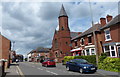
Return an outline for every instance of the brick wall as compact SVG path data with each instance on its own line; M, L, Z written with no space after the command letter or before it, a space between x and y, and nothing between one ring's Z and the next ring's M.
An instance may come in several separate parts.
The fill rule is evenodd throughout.
M9 61L10 49L11 49L10 40L5 37L1 35L0 36L0 51L1 55L0 53L0 59L7 59L8 61L4 64L6 64L6 68L7 66Z
M102 34L103 40L102 38L103 44L113 42L120 42L120 37L119 39L120 32L119 34L120 28L117 24L116 26L114 26L110 27L110 31L111 39L113 39L109 41L105 41L105 35L104 30L100 31L102 32L101 36Z

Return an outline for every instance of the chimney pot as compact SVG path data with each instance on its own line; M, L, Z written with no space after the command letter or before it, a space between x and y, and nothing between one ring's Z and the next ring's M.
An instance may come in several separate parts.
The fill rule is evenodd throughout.
M112 20L112 16L111 15L107 15L106 18L107 18L107 22L108 22Z
M100 18L101 27L102 25L103 27L106 23L106 18Z

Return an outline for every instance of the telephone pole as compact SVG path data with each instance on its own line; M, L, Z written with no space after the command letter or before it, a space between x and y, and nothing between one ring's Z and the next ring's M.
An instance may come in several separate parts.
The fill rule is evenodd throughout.
M93 35L95 47L96 57L96 63L98 67L98 51L96 39L95 30L93 30ZM91 19L92 27L94 26L93 17L92 9L90 0L89 0L90 10L91 15Z

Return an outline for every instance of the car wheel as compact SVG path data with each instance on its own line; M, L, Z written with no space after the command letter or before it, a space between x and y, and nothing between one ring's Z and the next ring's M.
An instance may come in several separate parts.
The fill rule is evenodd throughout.
M66 69L68 71L71 69L67 66Z
M81 67L79 71L81 73L83 73L83 69Z

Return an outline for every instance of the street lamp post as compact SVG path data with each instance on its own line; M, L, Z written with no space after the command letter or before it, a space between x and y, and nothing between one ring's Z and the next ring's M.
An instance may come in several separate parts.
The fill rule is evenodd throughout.
M96 57L96 63L98 67L98 51L96 39L95 30L93 30L93 35L95 47ZM92 9L91 5L90 0L89 0L90 10L92 22L92 26L94 26L93 18Z
M13 41L13 49L14 51L14 47L15 41Z

